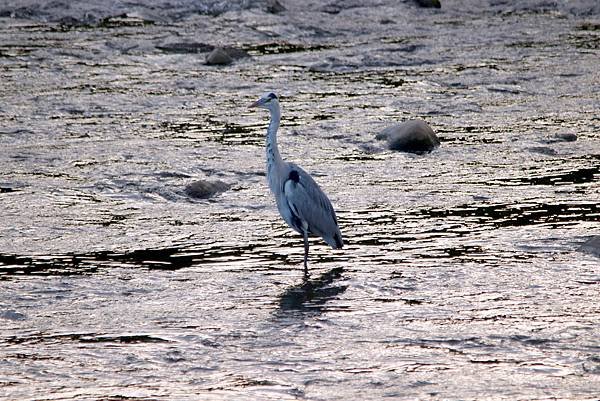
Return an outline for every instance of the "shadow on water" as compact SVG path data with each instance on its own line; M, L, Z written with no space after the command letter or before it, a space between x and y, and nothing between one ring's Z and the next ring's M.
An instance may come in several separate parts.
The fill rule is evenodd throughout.
M312 45L282 42L274 42L272 43L266 43L255 45L247 45L243 47L250 55L257 56L275 54L284 54L300 52L308 52L331 49L336 47L332 45Z
M523 177L501 179L495 184L500 185L516 186L514 185L553 185L578 184L587 183L595 181L600 174L600 166L595 166L593 167L589 167L581 168L570 171L561 172L553 174L539 176Z
M557 203L465 204L450 208L417 209L413 211L382 209L355 210L339 217L347 228L358 224L370 227L367 233L353 235L352 243L357 246L387 246L392 243L416 241L424 235L435 237L442 235L455 235L462 236L478 228L486 227L501 228L544 224L556 227L582 222L594 222L598 220L600 206L595 202ZM285 262L286 257L272 250L270 245L258 243L237 244L221 243L212 243L192 246L186 245L152 249L139 249L122 252L104 251L77 254L33 255L0 254L0 280L8 280L20 276L62 276L94 274L103 269L116 267L141 268L152 270L177 270L203 264L224 263L249 260L278 263ZM345 290L345 287L326 287L342 274L342 268L336 268L323 274L317 278L306 280L301 284L287 290L280 298L280 309L312 309ZM442 228L409 233L403 228L406 221L417 219L421 222L423 218L437 220L441 219L449 223ZM474 255L479 259L485 254L479 247L439 248L436 257L442 255L464 258L466 254ZM380 260L380 263L397 263L396 258L389 261Z
M250 145L259 146L264 144L264 135L262 135L263 124L248 125L244 126L233 123L216 120L208 116L205 121L185 121L173 122L165 121L161 123L159 127L161 131L168 134L170 138L198 141L214 142L225 145L237 146L238 145Z
M305 277L302 283L287 288L279 297L279 312L290 311L312 311L321 312L325 303L342 293L348 288L344 285L340 286L330 286L334 281L340 278L343 271L343 267L336 267L322 274L313 280Z
M5 254L0 254L0 277L14 275L74 275L96 273L99 266L130 265L137 265L151 269L161 269L174 270L190 266L194 263L193 257L179 254L179 248L167 248L163 249L157 249L135 250L130 252L120 253L105 251L94 252L87 254L78 254L35 256L25 256Z
M106 343L129 344L152 343L166 343L170 341L156 336L145 334L120 334L82 333L78 333L50 334L43 332L37 332L26 335L18 335L5 337L3 340L8 344L12 345L21 344L38 344L43 343L47 344L76 342L83 343Z
M242 255L251 251L255 245L233 247L214 244L201 248L170 247L154 249L140 249L123 252L99 251L81 254L73 254L28 256L8 254L0 254L0 280L7 279L16 276L25 276L29 275L46 276L56 275L65 276L97 273L100 268L123 267L139 267L154 270L177 270L201 263L209 263L225 259L234 260L246 257Z
M573 202L575 203L563 203L549 204L545 203L535 204L507 204L485 205L464 205L456 208L446 209L432 209L419 211L425 216L442 218L459 217L465 219L471 219L483 224L490 224L497 228L504 227L525 226L539 224L553 224L558 225L584 221L597 221L600 208L597 203Z

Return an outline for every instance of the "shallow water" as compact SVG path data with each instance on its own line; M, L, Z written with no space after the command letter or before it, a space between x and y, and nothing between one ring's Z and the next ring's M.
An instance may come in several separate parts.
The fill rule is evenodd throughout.
M201 399L222 400L473 399L597 399L600 392L600 259L580 246L599 232L600 166L600 71L597 66L600 31L600 10L597 2L500 2L442 1L442 10L417 8L411 2L283 2L288 11L272 15L262 3L179 2L165 13L138 3L85 10L92 5L19 8L8 1L0 7L0 204L0 400ZM264 144L267 116L246 106L267 89L279 92L284 113L279 141L282 153L314 175L336 207L346 247L335 252L316 239L311 240L310 281L302 281L302 240L281 221L265 183ZM443 145L428 155L388 152L374 135L392 123L415 117L425 118L439 135ZM232 45L250 54L227 67L206 66L203 44ZM185 194L185 185L200 179L222 180L233 188L209 200L194 200ZM577 134L577 141L562 141L562 134Z

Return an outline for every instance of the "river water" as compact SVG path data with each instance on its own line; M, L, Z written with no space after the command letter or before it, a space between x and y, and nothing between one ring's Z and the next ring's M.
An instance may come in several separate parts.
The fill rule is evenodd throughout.
M600 398L600 257L583 244L599 234L600 200L600 4L595 1L442 1L442 9L421 8L409 1L282 1L285 11L276 13L264 2L177 1L173 2L38 2L0 1L0 400L172 400L587 399ZM281 221L265 181L264 148L267 113L246 107L268 89L280 94L283 115L279 138L282 155L310 172L328 194L337 211L346 246L336 252L317 239L311 239L310 280L302 280L303 241ZM440 136L442 147L424 156L392 152L373 138L386 126L412 118L424 118ZM206 201L187 196L184 186L199 180L222 180L232 188ZM207 45L227 45L248 53L227 66L205 65Z

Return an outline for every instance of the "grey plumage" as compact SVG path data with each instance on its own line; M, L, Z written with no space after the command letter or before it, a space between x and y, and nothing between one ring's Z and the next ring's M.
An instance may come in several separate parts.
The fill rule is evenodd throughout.
M334 249L343 248L343 241L334 210L328 198L311 176L296 164L283 161L279 153L276 136L280 120L280 110L278 98L274 93L268 93L250 106L269 110L271 119L267 132L266 154L267 158L267 177L270 188L275 197L278 209L285 222L304 237L304 269L307 276L308 240L308 234L319 236Z

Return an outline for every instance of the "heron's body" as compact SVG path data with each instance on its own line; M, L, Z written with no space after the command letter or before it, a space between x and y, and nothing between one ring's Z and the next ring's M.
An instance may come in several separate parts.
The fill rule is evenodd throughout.
M303 235L305 251L304 260L305 275L307 273L308 241L308 234L319 236L334 249L343 248L343 241L334 210L328 198L311 176L296 164L283 161L280 155L277 144L277 131L280 121L280 110L278 100L274 94L269 94L256 101L253 106L268 109L271 115L271 120L267 132L266 152L267 166L267 177L270 188L275 197L278 209L285 222L296 231Z

